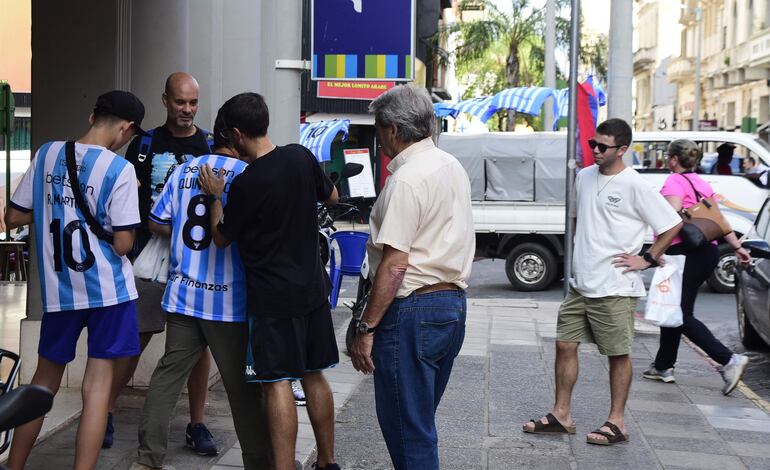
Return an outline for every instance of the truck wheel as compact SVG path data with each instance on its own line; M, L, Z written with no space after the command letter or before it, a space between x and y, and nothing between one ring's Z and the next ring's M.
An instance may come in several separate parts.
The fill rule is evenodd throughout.
M505 267L506 273L514 289L521 291L538 291L546 289L555 279L558 268L556 258L550 250L538 243L528 242L515 246L507 256Z
M735 292L735 265L736 259L732 249L728 244L724 243L718 246L718 264L706 282L713 291L719 293L731 293Z
M744 297L743 291L740 286L736 286L736 301L739 336L743 345L748 349L764 349L768 347L751 324L749 319L745 311L744 302L745 298Z

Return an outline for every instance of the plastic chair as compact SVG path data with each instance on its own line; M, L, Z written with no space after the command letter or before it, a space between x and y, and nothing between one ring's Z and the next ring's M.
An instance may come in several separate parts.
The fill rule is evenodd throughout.
M343 275L359 277L361 273L361 269L366 253L366 244L370 235L364 232L348 231L340 231L331 234L331 245L335 240L339 248L341 261L340 266L336 266L335 248L331 248L330 263L330 276L332 283L332 290L330 296L330 303L332 309L336 308L342 279Z

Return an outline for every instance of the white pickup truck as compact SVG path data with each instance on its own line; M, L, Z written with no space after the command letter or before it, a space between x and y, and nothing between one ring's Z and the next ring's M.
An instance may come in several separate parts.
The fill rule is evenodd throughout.
M443 133L439 137L438 146L457 157L468 173L471 181L477 256L505 259L506 274L515 289L525 291L543 290L563 275L563 263L565 223L565 195L566 133L544 132L531 134L500 133L468 134ZM719 198L721 210L739 237L749 230L768 193L744 177L703 174L704 178L711 184ZM656 160L655 152L661 152L667 142L676 138L691 138L704 133L668 132L663 137L653 133L637 133L632 147L638 162ZM710 287L719 292L730 292L734 289L733 272L734 258L729 246L722 242L719 247L720 255L719 264L708 281ZM667 176L667 170L637 168L652 188L659 189ZM770 167L770 152L759 144L746 149ZM746 137L744 133L719 133L720 140L713 142L734 142L730 135ZM648 232L647 241L652 243L652 233Z

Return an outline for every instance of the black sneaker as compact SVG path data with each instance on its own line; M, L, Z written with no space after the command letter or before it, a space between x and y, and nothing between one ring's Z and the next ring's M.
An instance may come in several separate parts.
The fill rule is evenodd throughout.
M103 439L102 448L105 449L113 447L114 439L113 413L108 412L108 416L106 428L105 433Z
M214 456L218 454L218 450L212 435L203 423L198 423L194 425L190 424L187 425L186 436L186 445L191 448L200 455L205 456Z
M318 466L318 462L315 462L312 466L312 470L341 470L340 466L338 464L334 463L330 463L323 467Z

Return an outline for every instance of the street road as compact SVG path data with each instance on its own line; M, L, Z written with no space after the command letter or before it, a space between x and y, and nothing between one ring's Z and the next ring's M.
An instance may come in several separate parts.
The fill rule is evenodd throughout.
M737 352L748 354L751 361L743 380L748 386L764 400L770 401L770 350L756 351L746 351L739 339L737 327L735 301L734 295L712 293L704 283L696 302L695 315L709 327L715 335L730 348ZM504 272L504 260L484 260L474 263L468 296L470 298L507 298L557 301L563 299L561 282L555 283L549 290L541 292L518 292L513 290ZM645 280L648 284L651 277L652 269L645 273ZM643 311L644 305L641 301L638 308ZM681 347L688 347L683 343Z

